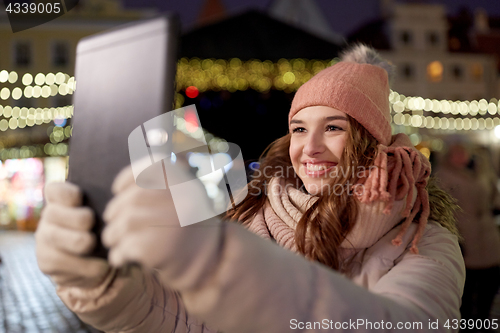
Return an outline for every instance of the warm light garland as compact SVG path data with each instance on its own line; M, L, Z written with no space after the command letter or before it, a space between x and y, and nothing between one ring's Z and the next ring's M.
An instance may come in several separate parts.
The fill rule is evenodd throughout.
M46 144L39 144L35 145L10 148L4 148L0 149L0 160L12 159L29 158L35 157L56 156L67 156L68 152L68 143L60 143L56 144L48 143Z
M238 90L252 89L263 92L272 89L284 90L291 93L295 91L305 82L319 71L336 63L338 59L324 61L318 60L292 59L293 60L280 59L276 64L270 61L250 60L244 62L237 58L228 60L216 59L183 58L179 61L177 73L177 91L184 90L188 87L195 86L201 92L208 90L227 90L231 92ZM482 99L478 101L459 101L428 99L420 97L408 97L391 90L389 97L394 124L421 128L451 130L490 130L500 124L500 118L496 117L484 118L485 115L498 115L500 108L500 102L494 98L489 101ZM176 94L175 107L182 107L186 99L180 94ZM454 117L439 117L426 115L422 113L448 114ZM410 111L412 114L403 114Z
M76 88L76 83L75 78L61 72L55 73L49 73L45 74L41 73L36 74L34 78L31 73L25 73L20 81L24 87L13 87L15 88L3 87L0 91L0 99L5 100L11 98L15 100L18 100L23 97L28 98L46 98L55 96L59 94L63 96L73 93ZM13 71L2 70L0 73L0 83L6 83L15 84L18 80L19 76L17 72Z
M491 130L500 124L500 117L485 117L499 114L500 104L496 98L492 98L489 102L485 99L469 101L433 100L420 97L407 97L391 90L389 98L393 115L392 120L395 125L402 125L420 128L448 130ZM437 114L448 115L448 117L438 117Z
M23 128L27 126L29 127L46 123L50 123L52 121L60 119L67 119L73 117L73 106L71 105L63 107L53 108L34 108L3 106L0 105L0 116L4 116L4 119L0 120L0 131L5 131L9 129L14 130L18 128Z
M233 58L229 60L217 59L182 58L178 63L176 80L177 84L177 91L185 90L188 86L195 86L201 92L208 90L227 90L231 92L253 89L262 92L268 91L272 88L289 92L295 91L304 83L321 70L336 63L338 59L329 60L281 59L275 63L268 60L263 61L259 60L253 60L243 61L237 58Z
M499 101L495 98L490 99L489 103L486 99L467 101L458 101L429 99L425 99L421 97L407 97L391 90L389 98L391 105L393 111L397 113L405 111L424 111L438 113L457 115L468 116L466 115L475 116L479 115L483 116L488 114L493 115L497 114L500 107Z
M500 125L500 117L490 118L457 118L437 117L418 115L405 114L405 115L399 113L392 116L393 122L394 124L421 128L449 130L493 130L496 126Z
M51 143L56 144L70 138L72 134L72 126L70 125L65 127L57 126L50 126L47 131L47 133L51 142Z
M231 92L253 89L260 92L266 92L272 89L282 90L288 93L293 93L304 83L321 70L338 62L338 58L330 60L282 59L276 62L256 60L243 61L235 57L229 60L216 59L183 58L178 62L174 106L178 110L188 101L181 92L192 86L202 92L209 90L217 91L224 90ZM468 101L459 101L428 99L416 96L405 96L392 90L389 97L393 125L440 130L491 130L500 125L500 102L497 98ZM35 75L26 72L21 78L16 71L0 70L0 83L20 86L14 87L3 86L0 90L0 99L45 98L61 95L73 94L76 88L75 78L65 73L39 73ZM0 131L13 130L67 119L73 117L73 105L55 108L13 107L0 105ZM68 146L64 141L71 136L72 127L50 126L47 132L51 143L43 145L24 146L20 148L3 148L0 141L0 159L45 156L67 156ZM183 128L182 114L176 116L176 123L182 132L198 140L204 136L208 145L219 150L225 144L225 140L214 136L206 130L200 129L192 133Z

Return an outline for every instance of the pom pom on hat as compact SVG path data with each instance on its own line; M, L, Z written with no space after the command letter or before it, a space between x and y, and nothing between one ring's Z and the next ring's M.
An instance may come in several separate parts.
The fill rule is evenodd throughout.
M381 57L376 50L365 45L360 43L359 43L346 50L341 53L341 61L352 62L362 64L368 64L380 67L384 69L388 75L389 85L391 88L394 81L395 75L395 71L396 67L391 63Z
M387 62L383 61L376 51L362 44L358 44L342 55L342 60L336 64L321 71L299 88L294 97L289 115L289 121L302 109L312 106L328 106L344 112L355 119L364 127L382 144L389 145L391 138L389 95L389 74L394 72L393 67Z

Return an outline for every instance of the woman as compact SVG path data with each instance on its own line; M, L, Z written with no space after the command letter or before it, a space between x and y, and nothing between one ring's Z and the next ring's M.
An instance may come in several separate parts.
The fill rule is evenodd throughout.
M459 309L464 280L464 266L454 229L449 196L428 183L430 165L404 135L391 136L388 96L389 92L388 73L380 67L366 62L381 64L375 51L360 45L346 54L341 62L322 71L301 87L294 98L289 116L290 134L276 141L270 148L249 188L249 196L227 216L242 223L221 222L218 218L181 229L168 191L145 190L136 186L130 170L120 173L113 185L114 196L103 217L108 222L102 240L110 248L109 261L83 257L94 245L89 229L93 222L89 210L79 206L79 190L70 184L56 184L46 188L47 204L37 234L37 252L40 268L58 284L58 296L85 321L104 331L115 332L198 332L219 330L226 332L287 332L293 329L307 330L336 329L363 331L411 329L446 331L458 329ZM131 262L139 263L142 268L133 267L125 276L116 268Z

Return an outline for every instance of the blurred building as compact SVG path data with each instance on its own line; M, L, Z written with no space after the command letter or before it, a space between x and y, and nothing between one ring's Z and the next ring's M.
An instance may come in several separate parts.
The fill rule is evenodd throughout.
M497 60L494 55L476 50L457 47L457 43L466 45L458 39L449 37L449 33L455 29L451 25L454 21L446 17L446 7L441 5L415 2L405 3L394 3L385 1L384 15L381 19L363 26L349 37L350 41L361 41L372 45L380 50L382 55L393 62L397 67L397 73L394 86L394 90L406 96L420 96L431 99L456 101L489 99L498 97Z
M151 16L153 11L134 11L122 9L120 0L82 0L75 8L59 18L37 27L16 33L12 33L5 10L0 10L0 43L5 51L0 58L0 149L0 157L3 161L8 158L27 157L18 155L22 146L31 147L30 156L46 156L46 152L40 149L42 144L66 142L69 130L65 130L62 140L50 140L49 127L65 123L64 127L70 125L72 95L75 86L74 71L76 46L80 38L129 22Z
M16 71L20 79L14 83L21 83L21 79L26 72L35 76L38 72L43 74L62 72L72 76L74 71L76 45L81 38L126 23L153 15L153 11L123 10L120 0L80 0L77 7L57 19L34 28L15 33L12 33L6 13L4 8L0 12L0 42L3 46L4 51L0 59L0 68L10 71ZM25 105L40 107L49 107L55 104L71 105L71 98L58 95L53 98L29 98L20 101ZM13 104L20 103L18 99L7 99L6 102ZM27 97L23 95L21 99Z
M155 12L148 10L123 10L120 0L80 0L77 7L57 19L31 29L13 33L4 7L0 8L0 43L3 51L0 57L0 228L9 228L34 229L42 203L42 189L45 181L65 179L68 146L67 142L71 134L72 96L75 86L74 72L76 45L81 38L126 23L151 16Z
M393 132L406 132L418 148L428 156L433 152L439 153L444 148L444 142L454 137L466 136L468 140L492 147L495 160L499 160L500 124L498 96L500 86L498 72L499 65L497 56L494 51L499 47L487 39L495 35L488 27L490 20L486 19L483 11L475 18L465 9L460 12L457 17L446 17L446 7L438 4L431 4L424 1L406 1L380 0L381 10L379 18L362 26L348 37L349 42L364 42L378 49L383 57L393 62L396 66L396 76L390 98L392 110Z
M465 46L467 46L467 37L469 37L471 47L474 51L490 54L495 56L497 63L497 72L500 73L500 17L490 17L486 11L482 9L477 9L474 14L474 19L470 20L467 12L455 19L466 29L462 29L468 31L467 35L461 39L451 37L453 41L459 41L450 47L460 50L462 46L462 42L465 41ZM500 85L496 93L500 95Z

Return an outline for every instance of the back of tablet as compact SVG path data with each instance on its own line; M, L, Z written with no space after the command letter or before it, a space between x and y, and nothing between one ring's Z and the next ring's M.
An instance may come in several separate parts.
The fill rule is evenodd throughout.
M75 76L77 87L74 98L73 130L69 150L69 171L68 180L80 186L84 194L84 204L93 208L96 216L95 232L99 234L103 226L102 214L112 195L110 189L114 178L121 169L130 164L128 145L128 136L138 126L164 112L171 111L172 107L179 26L177 17L173 15L166 15L160 17L131 24L82 39L77 46L76 71ZM100 244L93 255L105 257L106 252Z

